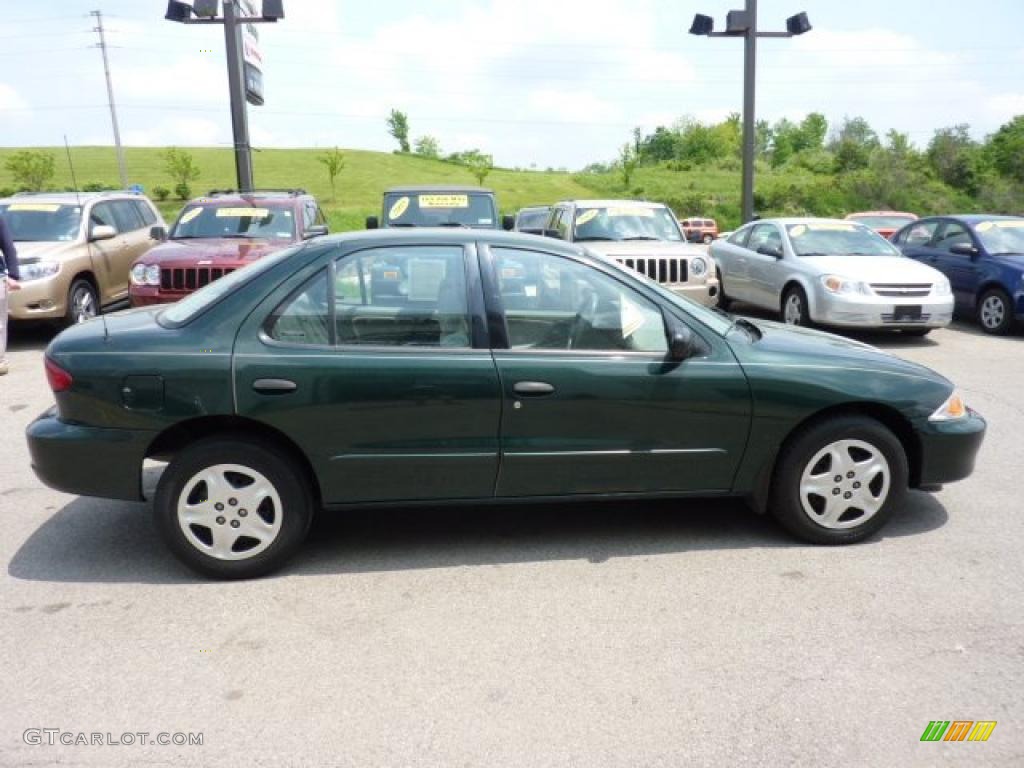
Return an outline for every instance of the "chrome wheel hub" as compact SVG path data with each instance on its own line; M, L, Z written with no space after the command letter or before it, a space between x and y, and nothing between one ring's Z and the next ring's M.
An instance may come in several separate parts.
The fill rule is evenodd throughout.
M177 518L180 529L190 544L205 554L221 560L241 560L253 557L267 549L279 535L282 522L282 507L279 495L273 485L263 474L243 465L221 464L206 468L197 473L185 484L177 503Z
M808 463L801 477L799 490L802 509L814 523L830 529L841 529L859 526L879 512L886 500L890 489L891 475L889 464L880 450L863 440L844 439L833 443L820 450Z
M75 292L72 298L72 312L75 323L82 323L96 316L96 306L90 291L81 288Z
M802 304L800 296L796 294L792 294L787 298L784 309L784 321L788 324L800 325L802 317Z
M980 314L982 324L987 328L996 328L1002 324L1005 316L1006 309L1002 300L996 296L989 296L982 302Z

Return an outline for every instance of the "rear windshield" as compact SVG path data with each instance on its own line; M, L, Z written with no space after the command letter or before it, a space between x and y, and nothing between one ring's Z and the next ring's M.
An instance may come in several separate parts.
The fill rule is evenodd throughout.
M165 309L158 317L160 323L173 328L188 322L230 293L254 279L298 251L303 246L299 245L291 248L286 248L263 257L207 285Z
M899 216L875 216L855 216L850 219L865 225L874 229L898 229L910 222L915 220L915 217Z
M492 196L484 193L465 192L461 193L387 193L384 198L384 227L427 227L446 226L494 229L498 227L497 214Z
M202 202L186 206L177 220L170 236L173 239L217 238L275 239L291 241L295 239L295 226L293 209L289 206L248 205L236 202L220 205Z
M0 204L0 212L15 242L73 241L77 239L80 227L82 207L78 205L65 205L54 203L13 203Z

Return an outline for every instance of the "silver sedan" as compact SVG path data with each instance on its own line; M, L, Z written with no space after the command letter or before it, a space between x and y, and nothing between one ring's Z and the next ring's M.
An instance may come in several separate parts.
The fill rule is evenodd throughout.
M785 322L798 325L818 324L841 327L897 329L920 336L952 322L953 300L948 279L937 270L903 256L891 243L865 226L850 221L809 218L781 218L754 222L711 244L710 251L721 276L720 304L724 309L733 299L780 312Z

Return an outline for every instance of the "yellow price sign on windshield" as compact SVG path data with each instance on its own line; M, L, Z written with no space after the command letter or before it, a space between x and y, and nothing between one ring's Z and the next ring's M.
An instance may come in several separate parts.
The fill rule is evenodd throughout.
M577 215L576 222L577 226L583 225L592 220L598 215L598 209L589 209Z
M389 211L388 217L392 220L400 218L407 210L410 202L409 197L403 196L396 201L391 207Z
M441 208L469 208L469 197L465 194L426 194L417 196L420 209Z
M14 203L8 206L8 210L18 212L22 211L27 212L46 212L50 213L57 212L62 206L58 204L30 203Z
M654 212L652 208L639 207L616 207L607 209L607 215L611 217L617 217L634 216L644 218L654 218Z
M185 212L181 215L179 223L181 224L185 224L193 220L199 216L204 209L201 207L195 207Z
M268 208L252 208L248 207L234 208L229 208L225 207L216 209L216 216L219 218L265 218L271 214Z

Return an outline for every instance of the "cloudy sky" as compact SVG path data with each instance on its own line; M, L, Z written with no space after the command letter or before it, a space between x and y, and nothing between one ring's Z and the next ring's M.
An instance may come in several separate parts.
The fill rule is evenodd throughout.
M327 146L387 150L394 148L384 120L392 106L408 112L413 136L436 135L445 151L480 147L501 165L578 168L591 161L611 158L637 124L647 130L686 115L715 121L742 104L742 43L738 40L698 38L685 34L695 11L713 15L721 28L727 11L742 0L285 0L286 20L261 27L266 105L249 110L254 146ZM895 127L923 145L937 127L966 121L979 138L1024 109L1024 1L978 0L969 4L944 0L760 0L760 24L765 29L783 29L785 16L807 10L814 30L798 39L759 41L758 116L770 119L821 111L833 122L847 115L863 115L881 132ZM228 146L231 138L222 28L178 25L163 20L163 0L4 0L0 29L0 146L59 145L65 133L73 144L112 144L102 67L90 10L104 12L123 140L128 145Z

